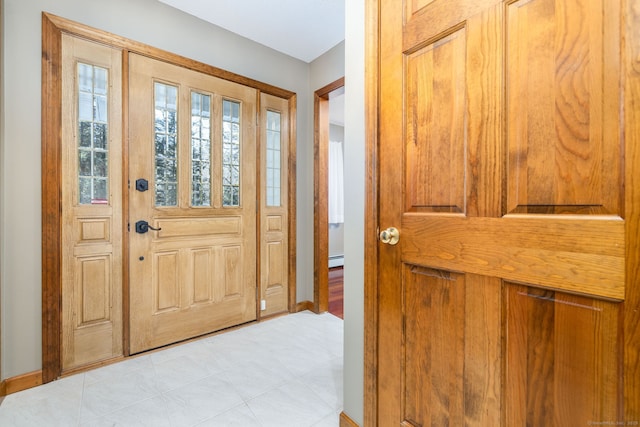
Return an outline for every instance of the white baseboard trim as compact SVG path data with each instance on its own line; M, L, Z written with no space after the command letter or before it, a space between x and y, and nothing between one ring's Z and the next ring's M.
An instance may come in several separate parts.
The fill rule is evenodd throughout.
M335 255L329 257L329 268L344 266L344 255Z

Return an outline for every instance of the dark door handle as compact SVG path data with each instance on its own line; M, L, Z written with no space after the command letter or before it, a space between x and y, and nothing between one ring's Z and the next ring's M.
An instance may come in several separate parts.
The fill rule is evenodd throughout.
M147 233L149 229L156 231L160 231L161 229L160 227L156 228L150 226L148 222L143 220L141 220L136 222L135 227L135 231L138 233L142 234Z

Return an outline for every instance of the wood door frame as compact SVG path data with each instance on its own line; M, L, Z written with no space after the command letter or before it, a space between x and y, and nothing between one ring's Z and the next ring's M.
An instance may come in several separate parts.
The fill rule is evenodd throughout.
M322 313L328 311L328 259L329 255L328 244L328 178L329 126L329 93L345 86L345 78L343 77L330 83L314 92L314 292L313 309L315 313Z
M378 116L379 106L379 26L380 0L365 0L365 7L365 84L365 208L364 231L365 235L364 250L365 259L364 264L364 326L364 425L373 427L377 426L378 390L378 306L379 302L378 285L378 223L379 209L378 132L379 120Z
M62 371L62 318L61 314L62 300L62 207L61 203L62 149L62 33L121 49L123 53L123 159L123 218L128 218L128 113L128 53L136 53L181 66L196 71L252 87L261 92L289 100L289 194L289 236L288 307L290 312L295 312L296 301L296 129L297 95L293 92L267 84L209 65L107 32L90 27L43 11L42 16L42 85L41 178L42 192L41 196L42 214L42 382L47 383L59 377ZM128 308L128 239L123 239L123 311L124 355L128 356ZM126 221L123 221L123 237L126 232Z

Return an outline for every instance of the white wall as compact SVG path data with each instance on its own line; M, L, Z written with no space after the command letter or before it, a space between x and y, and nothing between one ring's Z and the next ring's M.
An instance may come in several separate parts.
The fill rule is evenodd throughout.
M310 65L281 54L178 11L154 0L4 0L2 48L5 60L2 69L3 98L0 108L4 123L0 133L0 214L2 219L0 231L0 280L2 296L1 379L41 369L41 218L40 151L41 57L41 12L45 11L169 51L298 93L297 151L298 155L298 261L297 266L298 300L310 299L313 294L313 258L312 221L313 215L312 162L313 158L312 119L313 91L309 92Z
M346 5L345 54L345 141L345 164L349 165L345 170L345 209L344 329L344 412L362 427L364 410L364 373L363 369L364 349L364 231L365 205L365 64L365 31L364 24L365 4L364 0L345 0Z

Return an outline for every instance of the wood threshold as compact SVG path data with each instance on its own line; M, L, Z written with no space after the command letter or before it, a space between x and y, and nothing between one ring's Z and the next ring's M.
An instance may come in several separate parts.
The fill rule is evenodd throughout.
M328 260L329 256L328 245L328 177L329 124L329 94L345 85L345 78L343 77L315 91L314 96L314 307L313 311L320 313L328 311L329 298L328 293Z
M340 422L339 426L342 427L359 427L359 425L343 412L341 412L340 415Z
M62 88L62 33L123 49L123 66L127 66L130 53L136 53L251 87L268 94L288 100L290 121L289 174L289 289L288 311L297 312L296 295L296 138L297 97L294 92L267 84L203 63L69 20L43 11L42 16L42 134L42 152L41 156L42 176L42 360L41 383L48 383L62 375L61 338L61 302L62 298L61 273L62 216L61 207L61 140L62 114L61 110ZM128 330L128 246L125 242L123 249L123 315L124 355L129 356ZM127 114L123 120L123 187L127 185L128 177ZM123 195L123 218L128 217L128 196L126 191ZM126 101L128 82L127 71L123 76L124 101Z

